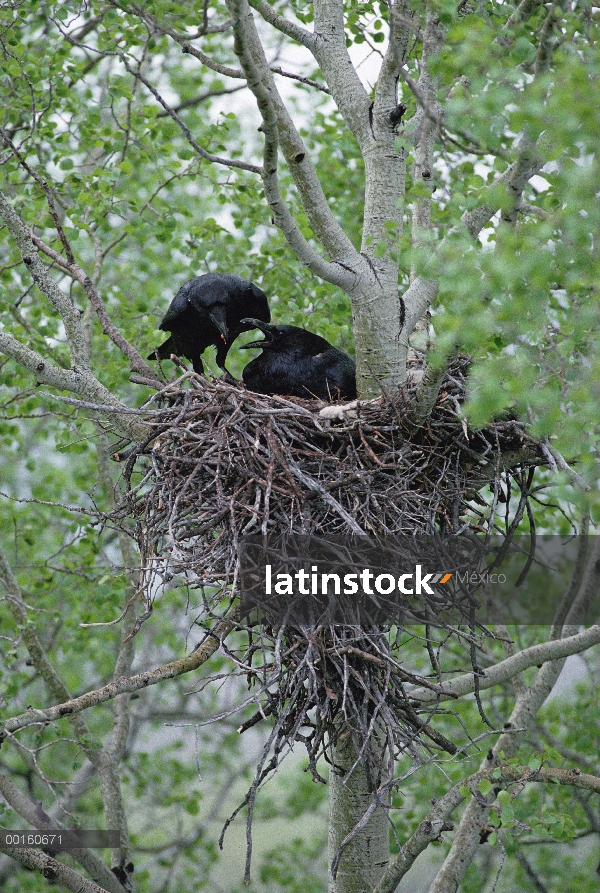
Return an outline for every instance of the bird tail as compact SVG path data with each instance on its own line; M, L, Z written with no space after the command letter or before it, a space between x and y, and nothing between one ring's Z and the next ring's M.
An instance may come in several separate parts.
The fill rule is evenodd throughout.
M149 360L158 360L169 359L170 356L174 351L171 337L161 345L155 348L147 358Z

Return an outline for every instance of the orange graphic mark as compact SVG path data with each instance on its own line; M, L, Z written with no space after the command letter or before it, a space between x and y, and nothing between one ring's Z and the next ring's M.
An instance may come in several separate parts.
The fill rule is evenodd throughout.
M443 584L447 582L451 579L452 575L451 573L448 573L444 575L440 581L440 584Z

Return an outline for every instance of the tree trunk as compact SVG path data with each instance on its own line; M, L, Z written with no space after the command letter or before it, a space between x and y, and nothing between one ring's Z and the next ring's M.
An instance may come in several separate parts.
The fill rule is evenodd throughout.
M389 833L387 812L381 807L376 807L365 824L345 847L339 859L338 853L341 845L346 837L363 818L372 803L373 791L362 763L355 765L357 749L349 736L337 743L333 749L334 766L330 772L329 811L329 893L366 893L375 887L386 869L389 859ZM337 856L339 860L336 875L332 876L332 865Z

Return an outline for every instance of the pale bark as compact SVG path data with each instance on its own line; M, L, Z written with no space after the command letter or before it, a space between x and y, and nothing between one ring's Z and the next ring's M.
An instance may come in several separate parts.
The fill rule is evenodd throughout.
M372 142L370 115L371 111L371 101L351 61L346 44L344 12L342 0L314 0L314 31L315 39L311 49L317 61L334 99L350 131L355 137L362 151L369 148Z
M374 803L374 792L368 781L364 766L357 759L356 749L350 735L336 743L332 753L333 764L329 780L329 837L328 844L330 875L329 893L364 893L373 889L382 877L389 861L388 826L387 810ZM335 878L331 873L332 863L339 858ZM344 846L340 857L339 851L350 834L351 838ZM353 834L355 828L360 822L362 827ZM370 809L371 813L365 823L365 816Z
M472 239L476 239L480 232L499 210L499 197L502 188L509 190L513 200L513 204L518 203L527 182L540 171L545 162L546 138L544 134L534 143L527 137L523 137L519 140L517 157L504 173L498 175L492 184L484 190L480 204L471 211L465 211L461 218L461 225ZM409 338L420 320L425 317L439 290L439 283L437 279L427 277L426 271L413 280L403 296L406 312L405 322L401 337L402 362L405 366L409 353ZM436 395L431 390L431 375L425 374L417 400L432 406ZM457 227L440 241L432 255L432 262L440 250L446 243L446 239L459 231Z
M111 320L105 305L97 290L94 282L76 262L68 260L45 243L31 231L29 231L33 244L38 249L49 257L84 288L90 303L97 316L104 334L108 336L130 362L131 370L154 380L160 384L160 380L153 369L146 362L137 349L126 340ZM82 326L86 353L89 359L90 349L90 330L89 319L83 313L82 320ZM93 279L98 279L101 262L100 257L97 272Z
M102 690L72 699L62 679L51 663L31 623L30 612L3 552L0 549L0 580L16 626L20 627L32 664L43 679L52 698L60 702L58 706L41 710L30 707L20 720L26 720L20 727L41 724L43 713L52 714L56 720L66 718L74 729L78 742L98 776L107 827L120 832L120 846L111 851L112 865L122 873L131 860L126 810L121 787L120 765L126 747L129 728L129 698L131 692L164 679L173 677L197 668L213 654L232 627L231 620L221 623L203 645L186 658L129 680L124 674L130 673L134 652L134 639L129 636L136 618L131 604L125 612L125 621L121 629L121 642L115 667L114 680ZM11 781L0 775L0 791L19 814L36 828L58 827L53 821L42 812L38 804L31 804ZM115 699L113 728L102 748L96 746L86 722L80 714L84 708ZM100 860L83 850L77 850L80 864L111 893L120 893L124 888ZM18 728L9 728L9 723L0 723L0 744ZM130 543L124 543L124 555L127 565L133 567L134 559ZM4 850L7 854L27 865L15 851ZM112 884L104 884L107 874L113 880Z
M274 221L302 263L322 278L347 292L352 308L356 349L358 393L366 399L405 385L409 337L421 320L427 329L427 313L438 292L438 281L416 274L401 300L398 293L398 248L404 216L405 166L410 142L415 145L414 176L433 191L433 150L443 111L437 95L437 85L428 72L428 60L439 51L443 30L432 11L425 18L419 81L413 85L420 106L411 122L400 122L397 82L400 75L409 82L404 65L411 34L421 25L405 0L395 0L390 7L391 33L372 102L353 66L346 46L344 8L342 0L315 0L313 32L288 19L263 0L229 0L240 70L217 62L191 42L199 37L176 32L137 5L130 9L162 33L167 34L204 65L228 77L246 79L262 114L265 143L262 167L235 162L261 175ZM277 89L249 7L257 11L268 25L310 50L318 64L331 95L360 148L365 166L365 202L361 253L356 251L333 214L302 140ZM285 158L313 232L329 259L322 257L301 233L282 194L277 171L279 149ZM504 184L514 195L517 208L526 182L544 162L533 159L522 141L517 160L493 185ZM429 240L431 195L416 199L413 211L414 244L425 244ZM463 225L474 239L498 209L498 204L489 205L483 200L480 206L464 215ZM181 128L189 142L208 159L188 128L152 85L142 80ZM518 16L523 19L531 16L537 4L527 0ZM421 401L423 410L430 407L435 389ZM231 165L227 159L212 158L215 163Z
M409 127L399 123L397 81L403 67L411 29L397 25L411 20L410 6L402 0L390 3L391 36L372 101L363 86L348 53L344 31L344 4L339 0L314 0L314 33L285 18L263 0L228 0L240 69L218 63L190 42L206 33L180 35L137 6L130 8L150 25L178 42L184 52L226 77L246 80L262 116L264 149L261 167L209 154L155 88L121 56L126 69L145 86L177 124L201 158L261 176L273 219L302 263L321 278L343 289L350 297L354 321L359 395L365 398L396 389L405 382L408 339L435 299L439 286L429 268L414 274L404 297L405 321L398 293L398 249L404 217L406 161L411 144L415 149L414 178L432 187L434 147L443 115L437 87L426 66L441 44L440 24L430 11L425 21L420 75L414 91L420 105ZM333 214L300 135L278 91L249 7L257 11L266 23L313 52L333 98L361 150L365 166L365 201L361 251L357 251ZM330 794L330 864L346 840L331 890L337 893L363 893L374 888L390 892L422 850L445 829L446 818L463 798L457 786L438 802L384 875L388 858L388 813L376 800L349 737L334 747ZM125 640L132 621L126 623L115 675L107 686L73 699L49 664L28 621L27 608L5 561L0 557L0 572L14 616L24 628L23 636L34 665L59 704L44 710L31 710L0 725L0 737L32 725L68 717L79 738L89 734L79 712L115 698L115 723L103 761L92 750L110 822L127 834L116 769L125 748L129 725L128 694L198 668L217 648L234 624L221 623L198 651L185 658L131 677L132 645ZM0 195L0 210L33 278L65 324L73 368L62 369L8 335L0 334L0 349L47 385L69 391L98 406L115 429L138 441L152 431L141 419L127 414L125 407L91 374L88 338L77 308L56 283L34 249L42 249L83 285L106 333L127 357L136 372L155 377L139 353L121 337L87 276L75 264L67 262L26 229L9 203ZM567 657L600 642L600 625L579 633L576 628L584 602L599 581L590 570L566 625L552 631L558 637L524 650L486 669L476 682L471 672L434 687L413 689L410 696L423 705L454 698L509 681L526 668L546 662L531 687L519 686L510 724L515 728L529 728ZM466 808L451 850L432 887L432 893L454 893L473 855L489 806L473 799ZM544 164L544 150L527 134L519 143L516 160L490 189L497 197L499 184L512 196L504 218L514 222L526 183ZM278 168L280 150L291 173L306 215L321 248L315 249L296 223L280 187ZM413 208L413 246L431 245L431 194L416 199ZM483 192L479 207L464 213L461 226L474 240L500 207ZM481 771L465 782L472 789L497 766L500 747L508 756L516 752L524 731L501 736ZM433 405L444 372L425 371L416 407L424 418ZM523 0L506 26L528 19L540 5L539 0ZM15 857L36 870L49 866L25 851ZM542 70L547 58L544 46L536 71ZM596 791L596 778L580 786ZM58 878L71 890L72 876ZM548 35L552 27L551 11L546 20ZM503 770L502 780L510 780L510 770ZM342 511L332 496L332 509Z
M483 779L490 779L498 786L514 783L525 784L535 783L560 784L593 792L600 793L600 778L594 775L544 767L535 771L523 766L510 766L503 764L499 766L489 766L466 778L451 788L435 803L433 808L396 855L373 893L392 893L420 855L430 843L438 839L443 832L452 830L452 825L447 821L456 807L465 799L464 788L479 798L478 786Z
M29 870L38 872L47 881L54 881L73 893L106 893L106 888L84 878L73 869L63 864L40 850L8 847L0 843L0 851L6 854Z
M563 667L566 657L561 655L544 663L530 686L523 689L517 698L507 724L509 731L501 735L483 762L483 769L499 765L501 753L503 762L514 757L527 734L535 724L535 717L554 686ZM489 813L489 806L496 796L492 793L484 803L483 798L473 799L465 809L449 852L428 893L456 893L464 874L474 858L479 842L480 831ZM567 616L567 622L561 633L562 641L575 638L578 626L581 622L593 593L597 592L600 584L600 543L596 543L589 557L585 575L579 591ZM585 633L600 634L600 626L593 626Z
M61 677L52 665L40 640L31 622L30 612L17 581L14 576L4 552L0 548L0 582L4 590L8 607L11 612L16 626L22 630L22 636L32 664L43 681L49 694L56 700L64 702L69 701L70 695ZM100 756L94 746L93 737L84 719L78 716L69 714L69 721L79 741L80 746L96 770L100 764ZM64 716L64 712L58 715Z
M34 829L43 831L62 830L67 830L64 824L46 815L38 802L35 802L23 794L19 788L6 776L0 773L0 793L15 812ZM99 857L89 850L83 849L75 849L71 851L73 857L90 876L97 883L108 893L127 893L114 874ZM4 852L10 853L10 849Z
M67 370L55 365L8 334L0 333L0 352L10 357L33 375L36 381L77 395L92 403L106 407L104 417L118 433L139 442L149 435L151 429L140 419L130 413L129 409L120 401L88 371Z
M245 0L229 0L228 7L232 15L235 40L234 48L255 98L262 117L262 129L265 139L261 172L266 198L276 223L301 261L318 275L338 285L348 285L350 277L346 269L323 259L310 245L303 235L281 194L277 170L280 130L283 135L291 170L295 178L312 224L336 259L339 252L345 257L350 253L356 254L351 244L335 220L328 206L311 164L307 161L305 148L278 94L253 22L252 14Z
M419 79L417 83L418 95L422 97L422 102L411 124L415 134L415 158L413 166L413 181L418 184L421 190L426 190L426 194L417 196L412 205L412 242L414 248L431 247L431 204L434 187L434 148L438 134L442 111L438 98L438 82L430 74L428 66L431 59L437 55L442 45L443 30L436 16L430 9L427 14ZM415 278L414 264L411 279Z
M63 698L62 702L45 709L29 709L24 713L0 722L0 743L4 736L29 726L60 719L66 716L70 718L86 709L111 700L123 694L139 691L149 686L196 670L210 658L218 649L222 641L235 626L237 619L237 611L233 609L229 612L228 619L221 622L207 635L203 643L187 656L130 677L121 677L96 690L89 691L80 696L70 699L67 692L57 694L57 699Z
M529 667L536 666L546 661L561 660L571 655L580 653L600 643L600 625L595 625L582 632L570 635L565 638L553 639L525 648L491 667L485 669L476 684L472 672L466 673L440 685L434 690L427 688L417 688L411 691L411 697L423 704L457 698L474 692L476 688L484 690L506 682Z
M71 356L73 372L90 372L80 312L69 297L63 293L50 275L39 257L28 230L4 194L0 191L0 215L19 250L32 278L60 316L63 322Z
M295 22L292 22L276 12L271 5L263 0L249 0L249 5L258 11L265 20L282 33L308 48L313 49L315 42L315 38L313 34Z
M29 229L23 222L5 196L0 191L0 214L21 254L24 263L36 284L59 315L64 325L72 363L69 371L52 364L8 334L0 333L0 350L34 375L39 382L72 392L92 402L114 407L115 412L107 412L107 420L121 433L134 440L141 440L148 435L150 429L139 419L119 414L119 409L127 409L91 372L86 335L81 313L71 300L58 286L41 260ZM90 290L96 292L88 277L83 277L88 281Z

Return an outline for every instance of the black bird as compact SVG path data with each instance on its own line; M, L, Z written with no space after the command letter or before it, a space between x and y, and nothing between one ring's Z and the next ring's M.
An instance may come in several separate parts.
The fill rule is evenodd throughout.
M355 362L349 355L333 346L323 338L302 328L288 325L269 325L257 318L247 318L241 321L250 328L259 328L264 334L266 339L245 344L241 349L262 348L262 353L245 366L242 376L248 389L259 393L289 395L307 398L316 397L325 401L343 399L350 400L356 398Z
M253 328L255 324L246 324L245 318L250 315L262 322L270 322L270 312L266 296L262 290L252 283L236 275L219 273L209 273L189 280L181 287L171 303L159 327L163 331L171 332L171 336L150 355L148 359L168 359L171 354L185 357L191 361L195 372L202 374L205 370L200 356L209 345L217 347L216 364L229 375L225 366L225 360L230 346L241 332Z

